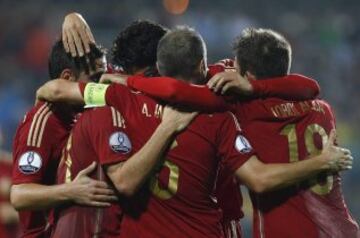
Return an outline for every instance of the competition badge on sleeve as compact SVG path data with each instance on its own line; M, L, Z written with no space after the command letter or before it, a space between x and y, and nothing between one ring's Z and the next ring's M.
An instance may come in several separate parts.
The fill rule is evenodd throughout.
M131 143L128 137L125 133L121 132L116 132L112 134L109 139L109 144L111 148L114 152L125 154L129 153L131 151L132 147Z
M38 172L42 165L42 161L41 156L37 153L33 151L29 151L27 152L26 152L20 157L18 167L19 165L19 170L24 174L33 174L37 172Z
M252 148L249 142L244 136L240 135L239 134L236 138L235 143L235 147L237 150L239 152L243 154L248 153L252 151Z

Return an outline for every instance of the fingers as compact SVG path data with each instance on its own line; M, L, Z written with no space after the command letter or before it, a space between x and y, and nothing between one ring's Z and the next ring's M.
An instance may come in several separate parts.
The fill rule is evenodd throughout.
M346 155L351 155L351 151L347 149L343 148L340 148L340 151Z
M335 171L340 171L352 169L353 159L353 157L349 154L338 158L337 160L333 162L332 169Z
M115 195L115 191L113 189L107 188L102 188L98 187L93 189L94 193L94 194L103 195Z
M92 184L93 182L94 187L102 189L108 189L109 187L109 186L106 182L102 181L96 180L91 179Z
M327 143L326 146L327 147L333 145L335 145L336 138L337 134L336 136L336 130L334 129L333 128L330 132L329 138Z
M84 55L84 51L82 43L82 39L80 38L80 34L76 31L72 29L69 29L70 32L74 41L76 48L75 52L73 52L72 52L72 56L75 57L77 55L81 57ZM74 53L76 54L74 55L73 53ZM76 51L77 49L77 53Z
M95 39L89 27L86 27L86 31L85 29L86 35L87 35L89 40L90 40L90 42L95 44Z
M111 205L111 203L107 202L100 202L94 201L90 201L83 204L86 205L94 207L110 207Z
M214 78L213 81L209 82L208 84L209 88L210 88L215 92L220 92L222 88L223 88L225 84L232 80L233 79L227 78L225 78L220 75L218 76L216 75L212 78Z
M348 156L345 156L342 162L342 165L347 169L351 169L352 167L353 161L353 157L350 155L346 155Z
M93 161L88 167L80 171L77 176L78 177L90 174L92 172L95 170L96 166L97 165L95 161Z
M79 27L77 32L78 32L81 38L81 41L84 47L86 53L90 53L90 40L86 31L84 27L83 29L80 28Z
M232 82L229 82L225 83L225 84L222 88L221 93L222 95L226 94L229 89L233 86Z
M62 34L62 40L64 48L67 53L71 52L70 51L68 40L68 37L66 31L63 31Z
M214 86L221 77L220 78L220 73L215 75L207 82L207 85L209 88L213 88Z
M114 202L118 201L118 197L114 195L95 195L92 197L93 201L102 202Z
M72 57L76 57L77 53L75 45L75 39L74 39L72 34L70 32L66 32L67 36L67 41L70 53L71 53Z

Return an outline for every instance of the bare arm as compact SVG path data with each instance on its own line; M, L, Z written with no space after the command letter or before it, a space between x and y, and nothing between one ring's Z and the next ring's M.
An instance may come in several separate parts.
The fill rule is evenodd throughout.
M111 201L117 200L114 193L105 182L94 180L88 177L87 174L91 173L95 168L97 164L93 163L87 168L79 172L76 178L70 183L55 185L46 185L31 183L18 184L11 187L10 199L13 206L18 210L41 210L51 208L66 202L73 202L84 205L95 206L109 206Z
M180 113L167 107L164 110L163 120L146 144L135 154L125 162L120 164L112 165L107 168L107 173L120 193L126 196L132 196L143 184L150 174L157 163L162 159L165 152L170 144L174 139L176 134L183 130L191 121L195 117L196 113Z
M49 81L42 86L37 90L36 95L37 99L41 101L58 102L64 102L72 104L84 104L84 100L80 90L79 85L77 82L73 82L63 79L55 79L57 80L53 80Z
M11 202L17 210L44 210L55 206L63 203L71 201L71 186L65 184L48 186L39 184L29 183L25 184L13 185L11 189Z
M239 168L236 172L236 177L242 181L246 186L255 192L260 193L278 189L289 186L311 177L323 171L337 171L351 169L352 165L352 159L350 151L333 145L335 137L333 132L329 141L320 155L311 157L311 158L305 160L292 163L278 164L265 164L258 160L256 156L252 157Z

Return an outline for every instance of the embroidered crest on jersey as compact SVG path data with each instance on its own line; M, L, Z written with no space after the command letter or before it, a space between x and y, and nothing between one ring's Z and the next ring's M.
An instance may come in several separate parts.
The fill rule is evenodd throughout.
M238 151L239 152L245 154L243 153L248 153L252 151L252 148L249 142L244 136L240 135L238 135L235 141L235 147Z
M109 144L111 148L114 152L125 154L129 153L131 151L132 147L130 140L126 134L122 132L119 131L112 134L109 139Z
M41 156L37 153L33 151L28 151L21 155L18 165L20 171L24 174L33 174L39 171L42 165L42 160Z

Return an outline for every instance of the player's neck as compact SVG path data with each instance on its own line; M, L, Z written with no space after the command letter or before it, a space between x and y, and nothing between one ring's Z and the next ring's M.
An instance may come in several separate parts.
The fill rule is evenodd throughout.
M57 117L66 124L72 124L76 115L82 111L83 107L81 106L70 105L65 103L53 103L52 110Z

